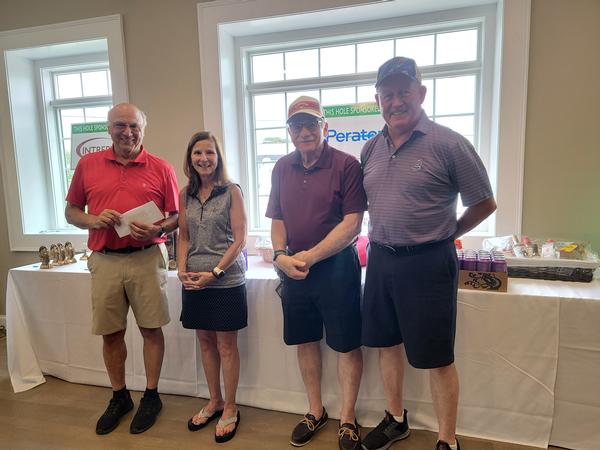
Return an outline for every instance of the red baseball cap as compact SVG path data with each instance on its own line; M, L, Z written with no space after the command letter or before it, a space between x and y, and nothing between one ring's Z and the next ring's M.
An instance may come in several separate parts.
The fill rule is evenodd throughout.
M306 96L301 96L296 99L289 105L288 112L288 123L294 115L302 113L310 115L320 119L324 117L323 111L320 104L318 100L312 97Z

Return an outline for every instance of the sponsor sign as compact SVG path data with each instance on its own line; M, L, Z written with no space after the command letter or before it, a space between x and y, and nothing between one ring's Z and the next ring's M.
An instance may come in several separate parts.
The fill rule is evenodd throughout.
M366 141L374 136L383 128L384 122L378 106L375 102L360 103L329 106L323 107L325 117L328 123L328 128L327 139L328 143L334 147L351 154L358 158L360 157L360 153Z
M72 124L71 129L71 169L75 169L80 158L89 153L93 153L110 149L112 145L112 141L108 132L108 127L107 122L98 122L96 123L90 123Z

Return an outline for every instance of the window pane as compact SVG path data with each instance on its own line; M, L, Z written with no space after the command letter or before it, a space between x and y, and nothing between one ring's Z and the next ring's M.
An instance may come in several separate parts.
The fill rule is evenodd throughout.
M287 80L313 77L318 77L319 73L318 62L318 49L311 49L302 51L286 52L285 55L285 76Z
M437 34L437 41L436 64L442 64L466 61L473 61L477 59L477 38L478 30L469 30L456 32Z
M271 223L271 219L265 217L269 196L258 196L259 218L259 227L266 230L270 229ZM270 173L268 178L270 179Z
M445 78L436 79L435 96L435 114L440 115L457 114L474 113L475 109L475 83L476 77L472 75L459 77Z
M66 139L71 137L71 125L77 123L85 123L83 108L66 108L60 110L60 118L63 136Z
M272 160L266 159L264 162L257 164L258 186L258 195L263 196L269 196L271 188L271 174L274 166L277 159L270 159ZM262 214L264 216L264 210Z
M346 46L326 47L321 49L320 52L321 75L325 76L355 73L355 45L344 45Z
M355 88L353 87L348 88L343 88L323 89L321 92L321 102L322 106L343 104L356 103Z
M85 122L102 122L107 121L107 115L110 108L109 106L100 106L98 107L89 107L85 108Z
M70 156L71 143L71 139L64 139L63 142L63 151L65 155L65 159L66 167L70 167Z
M436 117L435 121L440 124L448 127L465 137L473 137L474 133L474 115L465 115L463 116Z
M285 106L285 94L281 93L276 94L258 95L254 96L254 111L256 128L285 127L287 112Z
M83 96L82 95L80 73L76 73L74 74L67 74L57 75L56 79L58 91L57 98L60 99L79 97Z
M414 59L418 66L422 66L433 65L434 61L434 35L424 35L426 36L421 36L398 39L396 41L396 56L402 56Z
M359 86L357 89L357 102L375 102L375 97L376 91L374 85L368 85L364 86Z
M432 116L434 113L433 107L435 95L434 88L434 83L432 79L422 80L422 85L426 87L427 90L425 98L422 106L424 110L428 116Z
M287 131L284 127L279 129L259 130L256 131L256 135L257 155L262 156L281 156L287 154Z
M109 93L108 89L107 72L106 70L100 70L102 71L86 72L82 73L83 95L85 96L89 96L108 95Z
M389 59L393 57L393 43L392 39L387 41L372 42L357 45L357 72L364 72L377 71L380 65Z
M66 138L63 142L63 151L65 167L65 171L67 178L67 186L69 186L71 179L73 175L74 171L70 169L71 165L71 140Z
M262 82L282 80L284 79L283 53L276 53L274 54L260 55L252 57L252 77L254 82Z
M309 90L305 91L297 91L287 92L286 115L290 104L295 100L300 97L303 96L307 96L319 99L319 91L317 90Z

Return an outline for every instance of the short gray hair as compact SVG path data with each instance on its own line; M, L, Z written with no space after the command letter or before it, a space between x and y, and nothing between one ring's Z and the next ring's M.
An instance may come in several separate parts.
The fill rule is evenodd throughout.
M139 112L142 122L142 128L145 128L147 124L147 117L144 111L143 111L138 107L131 103L123 102L116 105L115 105L108 111L107 116L107 120L110 124L111 123L110 114L117 108L126 105L133 106Z

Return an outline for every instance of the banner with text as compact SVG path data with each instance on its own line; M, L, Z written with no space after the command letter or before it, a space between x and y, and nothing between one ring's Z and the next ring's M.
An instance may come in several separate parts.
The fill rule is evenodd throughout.
M328 125L327 141L332 146L360 158L360 153L366 141L377 134L382 128L384 124L378 105L374 102L365 102L361 103L329 106L323 107L325 117Z
M110 149L112 145L112 141L108 131L107 122L98 122L94 123L71 124L71 156L70 167L74 170L80 158L89 153L93 153Z

